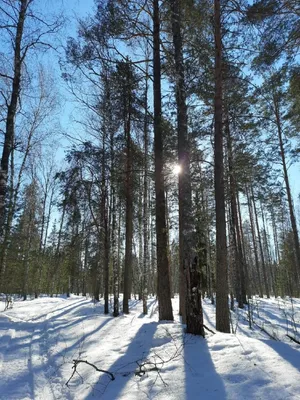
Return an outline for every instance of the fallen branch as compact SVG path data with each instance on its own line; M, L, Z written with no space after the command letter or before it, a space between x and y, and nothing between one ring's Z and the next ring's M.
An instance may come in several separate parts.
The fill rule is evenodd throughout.
M213 334L216 334L216 332L215 332L209 328L204 324L203 323L203 327L208 331Z
M130 375L134 375L139 377L143 377L146 373L151 372L156 372L156 378L153 383L153 386L159 377L165 387L169 385L164 381L161 372L165 364L173 360L176 360L178 356L182 353L184 343L179 346L178 347L175 339L170 332L166 329L167 334L172 338L173 343L175 347L175 352L166 359L162 358L159 354L155 353L151 354L150 357L137 360L127 364L127 366L133 364L139 366L133 370L127 371L123 370L124 366L120 367L119 370L112 372L98 368L97 366L85 360L73 360L73 365L72 367L73 371L70 377L66 383L66 386L69 387L69 384L75 374L78 374L83 383L84 380L77 370L78 365L82 363L86 364L94 368L97 372L101 372L110 375L110 380L108 383L115 380L117 375L121 375L125 377ZM124 371L119 372L120 368Z
M262 326L261 326L255 322L253 320L253 324L257 326L260 330L267 334L270 338L276 341L278 341L278 338L274 335L273 335L269 332Z
M134 372L135 376L137 376L141 377L147 373L148 372L157 372L157 376L154 382L155 384L155 381L156 383L158 376L165 387L169 386L168 385L164 380L161 374L161 370L165 363L171 360L163 360L159 355L155 353L153 357L154 357L153 361L149 360L145 360L142 364L138 361L136 362L139 368L139 369ZM160 361L157 362L155 359L156 356Z
M135 376L143 377L142 376L147 372L155 371L159 371L159 370L155 363L149 362L145 362L141 364L138 361L137 364L139 368L139 369L135 371ZM147 368L146 365L151 365L152 363L153 367Z
M299 341L293 337L288 334L285 335L291 340L300 345L300 341Z
M79 376L80 375L77 370L77 366L81 363L87 364L88 365L92 367L98 372L100 372L105 373L109 375L112 381L116 379L115 378L114 375L110 372L106 370L100 369L95 365L85 360L73 360L73 365L72 367L73 371L71 376L66 383L66 387L67 385L69 388L69 383L75 374L76 372Z

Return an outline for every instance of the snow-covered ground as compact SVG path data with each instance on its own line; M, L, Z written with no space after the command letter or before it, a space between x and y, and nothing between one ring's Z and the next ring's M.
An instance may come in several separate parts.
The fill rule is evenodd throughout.
M287 334L299 341L300 301L255 299L253 304L254 329L249 329L247 310L232 314L232 324L233 334L208 333L206 339L184 334L183 328L177 315L178 299L174 299L174 312L176 319L174 323L159 323L157 316L157 301L149 298L149 312L147 316L142 315L142 303L136 300L131 301L131 313L117 318L103 315L103 302L94 305L91 299L73 296L69 299L61 297L54 298L44 297L34 300L15 302L12 309L2 312L5 303L0 303L0 400L15 400L34 399L38 400L99 399L109 400L120 399L124 400L147 399L169 400L226 399L232 400L269 399L273 400L300 399L300 360L299 345L290 339ZM204 313L206 326L214 330L214 307L205 299L204 304ZM77 364L76 370L67 387L66 383L73 374L73 360L83 360L112 373L114 380L106 373L96 371L93 366L82 363ZM277 340L271 339L267 332Z

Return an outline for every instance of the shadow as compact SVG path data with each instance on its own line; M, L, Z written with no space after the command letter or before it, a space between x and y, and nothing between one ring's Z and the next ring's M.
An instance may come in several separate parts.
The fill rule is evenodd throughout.
M69 350L73 350L88 338L88 337L104 327L109 321L113 321L116 320L109 315L105 316L99 312L104 308L100 307L96 311L93 307L93 304L91 300L84 300L80 299L80 300L53 310L52 312L61 311L58 313L45 320L40 321L40 319L52 313L50 309L48 313L43 314L28 321L14 321L4 314L0 321L0 331L5 334L0 339L0 352L6 348L10 341L10 337L4 333L12 328L15 332L15 336L12 340L15 350L19 349L21 350L24 346L24 340L31 338L32 334L30 333L19 338L18 332L22 331L26 331L30 332L38 329L46 324L52 323L54 325L47 327L48 334L52 335L56 333L59 335L59 332L72 327L79 325L83 322L95 317L95 314L101 318L101 323L91 332L82 336L82 337L71 346L63 351L64 353ZM133 300L130 304L130 309L132 309L139 301ZM32 344L34 344L36 340L31 340ZM64 318L57 321L62 315Z
M92 335L100 330L106 325L110 322L114 321L113 317L107 316L109 317L101 317L106 319L103 322L90 332L83 335L74 343L70 346L67 347L61 351L55 354L54 358L58 358L61 356L66 357L68 353L73 351L80 347L80 345L84 342Z
M204 308L203 309L203 316L205 321L210 325L211 325L212 328L215 329L215 324L208 315L208 314Z
M0 355L2 351L3 348L3 351L8 349L7 348L11 342L16 343L18 340L18 333L22 331L26 331L31 332L26 335L24 335L19 339L23 341L27 339L31 338L32 334L31 333L34 328L34 324L30 323L26 323L14 322L8 319L6 320L0 320ZM10 330L14 331L14 337L12 337L8 334Z
M262 342L266 344L276 352L285 360L289 362L293 367L300 371L300 351L283 342L276 341L272 340L263 340Z
M143 318L150 315L151 313L151 308L157 301L156 299L152 299L154 300L147 301L147 312L148 310L147 314L145 314L141 313L138 317L139 318Z
M51 370L56 377L60 374L60 369L62 364L61 359L65 363L65 357L69 358L75 355L79 350L91 341L97 346L97 341L93 335L98 332L111 322L118 320L110 316L99 315L99 311L103 309L102 305L95 310L91 300L80 299L70 302L67 299L63 304L56 308L55 305L46 312L33 318L27 321L23 320L15 321L11 320L8 316L0 314L0 362L3 355L3 361L11 363L18 361L26 360L27 365L23 371L11 371L5 380L4 375L0 380L0 400L7 400L10 398L34 398L35 382L35 374L43 373ZM150 326L146 330L141 328L138 337L138 345L135 339L128 347L129 355L133 352L134 361L142 357L145 352L145 348L143 340L147 341L150 336L154 334L157 325L151 330L151 324L146 324ZM48 360L43 365L35 366L32 361L30 351L38 344ZM67 337L68 343L56 353L50 352L51 346L55 341L64 342L59 337L61 333L67 333L71 327L76 336L72 335ZM84 321L87 321L94 317L97 324L92 331L85 333L76 328ZM130 302L130 309L134 308L139 302L134 300ZM121 364L124 363L128 366L127 359L124 355L120 360ZM136 346L137 358L134 354L135 342ZM116 362L116 368L119 368L120 364ZM46 374L51 378L50 372ZM150 351L151 345L146 352ZM132 368L135 369L136 363ZM118 378L123 379L122 375Z
M106 318L92 331L82 336L70 346L63 349L59 352L52 355L45 349L47 359L47 363L37 366L33 365L32 361L33 355L31 352L34 345L37 344L42 345L46 331L42 332L41 337L28 341L28 340L39 326L42 327L40 323L34 323L26 325L26 329L31 328L32 332L24 336L11 338L6 334L0 338L0 355L3 354L7 363L9 359L10 364L20 361L27 360L27 368L19 374L17 369L9 374L6 378L2 377L0 381L0 400L28 398L34 399L35 385L35 377L40 373L47 371L52 370L56 377L60 374L60 361L66 357L73 356L83 342L85 342L89 337L102 328L111 321L115 321L111 316ZM24 326L20 324L19 331L23 330ZM49 380L52 376L48 374ZM52 343L51 339L48 344Z
M83 322L88 322L90 319L93 322L94 315L90 315L85 317L86 316L72 318L71 320L65 319L58 322L56 321L51 321L53 325L48 328L48 332L52 334L59 331L74 327L74 326L79 325ZM98 315L97 314L97 318L99 316L100 319L104 318L108 318L111 316Z
M47 313L40 315L39 316L32 319L29 321L36 321L42 318L47 316L47 315L55 312L62 311L58 314L56 314L49 318L48 320L56 319L72 311L77 308L83 306L86 302L91 303L91 301L89 300L83 300L85 301L79 300L81 301L78 301L74 304L69 304L63 307L51 310Z
M8 379L1 378L0 387L0 400L17 399L34 399L34 385L33 381L32 376L29 372L28 368L28 373L19 375L12 380L10 376Z
M60 332L65 330L69 328L75 327L76 325L80 326L83 321L88 321L86 320L90 319L83 316L82 318L77 318L69 322L63 321L50 327L47 327L47 334L53 336L55 335L57 338L60 336ZM29 330L31 329L35 330L44 325L41 323L35 322L27 326L21 325L17 326L15 325L13 326L17 336L19 331ZM24 340L29 339L33 336L29 334L18 338L18 337L12 339L14 344L13 346L15 350L24 348ZM111 320L111 317L101 317L106 319L100 324L95 330L83 336L81 341L79 340L76 342L80 344L89 336L96 332L106 325ZM0 340L0 354L3 347L3 350L7 344L8 344L4 334L4 341L2 336ZM0 331L10 330L9 328L1 329L1 321L0 323ZM31 343L34 344L37 340L32 340ZM45 332L42 333L45 335Z
M129 302L129 309L133 309L135 306L141 302L141 300L130 299ZM123 303L122 301L122 305L123 307Z
M83 305L87 302L90 302L90 300L81 300L74 302L74 301L70 304L65 304L61 307L56 308L54 302L53 307L49 308L46 312L35 317L27 320L23 319L18 316L15 316L15 311L20 311L22 314L22 308L20 308L16 307L9 310L4 313L0 311L0 317L2 316L8 319L13 322L29 323L40 322L39 320L44 318L48 315L52 313L62 311L60 314L54 316L56 317L54 318L64 315L66 312ZM40 306L43 307L44 303L41 303ZM35 299L33 301L37 300L39 299Z
M136 361L147 358L153 346L154 339L153 338L158 325L155 321L147 324L142 325L127 348L126 353L116 360L114 364L110 366L109 371L115 375L115 380L112 382L107 374L102 374L89 395L84 400L94 400L96 393L96 398L100 396L109 400L114 399L118 399L120 396L122 391L134 373L137 367ZM112 385L109 385L110 381Z
M216 371L211 356L206 340L201 337L188 334L185 334L183 338L184 342L184 352L185 374L185 400L194 400L200 398L207 400L223 400L227 399L227 396L224 383L220 376Z
M288 327L290 331L294 328L296 329L300 329L300 324L298 323L293 324L291 320L288 315L288 319L286 318L280 317L271 312L272 311L262 310L264 311L260 313L259 317L254 315L257 319L262 321L269 325L276 326L276 327L280 326L282 329L286 330L288 325Z
M4 333L4 334L0 336L0 353L6 350L7 346L12 345L14 350L21 350L24 346L24 342L32 337L31 331L42 330L44 336L45 326L47 327L47 334L53 335L55 334L59 336L59 332L76 326L77 325L79 326L83 321L87 321L95 315L91 314L87 316L83 315L80 317L69 319L68 311L72 312L75 307L70 308L72 309L67 309L62 313L54 315L48 319L40 321L39 318L24 322L20 321L13 321L5 316L5 319L0 319L0 331ZM101 316L101 324L95 328L95 330L84 336L75 343L80 343L86 339L90 335L105 326L113 318L109 317ZM13 338L11 338L6 334L11 329L15 332ZM65 318L58 321L55 319L63 314ZM19 332L24 332L26 331L31 333L19 336ZM33 345L37 340L31 340ZM53 326L48 326L49 322ZM103 322L102 318L106 320Z
M82 303L80 308L78 307L74 307L71 311L70 313L72 317L79 317L83 316L88 317L98 315L96 316L104 315L104 308L103 303L98 303L94 304L94 303L95 302L91 301L88 303ZM110 314L105 314L108 315Z

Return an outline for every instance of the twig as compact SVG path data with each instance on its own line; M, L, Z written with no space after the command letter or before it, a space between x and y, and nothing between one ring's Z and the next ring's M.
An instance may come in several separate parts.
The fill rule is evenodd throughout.
M147 372L153 371L157 371L158 372L159 370L155 363L149 362L147 362L140 364L138 361L136 362L139 368L140 369L136 370L134 374L137 376L142 377ZM145 368L145 367L147 364L150 365L154 365L154 366L149 368Z
M204 324L203 323L203 327L208 331L213 334L216 334L216 332L215 332L209 328Z
M300 341L299 341L293 337L288 334L285 335L291 340L300 345Z
M164 380L162 376L161 372L165 364L171 361L176 359L182 351L184 343L178 347L175 339L170 332L166 329L167 334L172 338L173 343L175 347L175 352L165 359L156 353L152 354L149 358L143 358L130 363L127 365L135 364L139 367L134 370L122 372L122 376L128 376L132 374L139 377L145 376L144 375L149 372L156 372L157 374L155 381L159 378L162 382L165 387L167 384ZM83 381L82 376L78 373L77 368L80 363L86 364L94 368L96 371L108 374L110 377L111 381L116 380L115 376L119 373L115 371L114 373L109 371L98 368L97 366L85 360L78 360L74 359L72 367L73 371L70 377L66 383L68 387L70 382L76 373L80 376L81 380ZM120 369L123 369L123 365Z
M267 331L264 327L259 325L255 322L253 320L253 324L257 326L260 330L267 334L270 338L276 341L278 341L278 338Z
M100 369L98 367L91 363L85 360L73 360L73 365L72 367L73 371L71 376L66 383L66 387L67 385L69 388L69 383L73 377L75 373L79 374L80 375L77 371L77 366L81 363L87 364L88 365L94 368L96 371L108 374L113 382L115 379L114 375L110 372L106 370Z

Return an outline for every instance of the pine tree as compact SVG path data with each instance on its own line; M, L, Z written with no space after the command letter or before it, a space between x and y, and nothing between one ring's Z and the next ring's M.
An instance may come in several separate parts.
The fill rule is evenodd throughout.
M153 97L154 101L154 142L155 164L155 183L156 205L156 235L157 257L157 270L158 278L157 290L159 302L159 320L173 320L173 316L171 300L171 295L170 276L167 243L166 218L164 181L163 168L164 163L163 146L163 131L162 116L161 93L161 63L160 40L160 27L159 0L154 0L153 4L153 87L154 93Z
M215 189L216 211L216 291L216 329L222 332L230 332L229 320L228 297L227 251L226 234L225 209L224 186L224 170L223 147L223 135L222 122L223 124L222 85L223 81L222 76L222 49L221 26L221 9L220 0L214 0L215 36L215 98L214 103L215 111L214 115L215 121L215 141L214 146L215 168Z
M185 83L185 75L183 57L183 53L181 17L182 11L178 0L170 1L172 13L172 25L174 52L174 56L176 75L175 81L176 86L177 119L178 141L178 160L181 169L179 175L179 249L180 259L181 291L180 296L186 299L181 302L183 318L187 326L187 332L204 336L203 318L201 300L200 277L200 269L198 257L196 252L195 231L193 224L193 217L190 169L190 145L188 137L188 126Z

